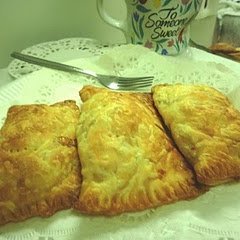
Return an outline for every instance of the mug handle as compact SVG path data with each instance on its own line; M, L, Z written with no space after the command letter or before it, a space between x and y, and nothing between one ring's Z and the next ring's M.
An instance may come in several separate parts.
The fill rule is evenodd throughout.
M120 30L125 34L126 34L127 29L127 25L126 20L124 21L117 20L112 17L108 14L104 8L103 0L97 0L97 9L99 14L103 21L104 21L108 24Z

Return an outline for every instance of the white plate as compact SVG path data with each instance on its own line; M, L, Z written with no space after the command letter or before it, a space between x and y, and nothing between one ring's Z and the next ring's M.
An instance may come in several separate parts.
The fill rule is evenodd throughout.
M15 240L29 239L48 240L75 239L157 239L165 240L184 239L240 239L239 227L240 223L240 184L236 183L213 188L205 194L191 201L184 201L150 210L133 214L125 214L115 217L103 217L85 216L69 210L59 212L53 216L45 219L33 218L17 224L10 224L0 227L0 239ZM123 46L112 50L102 56L75 60L68 64L89 68L102 73L111 73L123 75L154 74L156 83L161 82L180 82L197 84L204 83L215 87L229 95L236 106L238 106L240 93L239 82L230 68L224 67L224 63L205 62L186 59L166 59L138 46ZM8 108L15 104L38 103L52 103L67 99L76 100L80 104L78 93L82 86L86 84L98 85L95 80L77 75L44 69L23 77L2 88L0 92L0 103L1 109L0 114L1 126L5 118Z

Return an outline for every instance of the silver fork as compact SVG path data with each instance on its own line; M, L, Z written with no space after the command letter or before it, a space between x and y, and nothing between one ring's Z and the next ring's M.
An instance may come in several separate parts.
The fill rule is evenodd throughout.
M86 70L76 67L56 62L36 57L25 54L18 52L13 52L12 54L11 52L11 57L27 62L33 64L53 69L70 72L75 72L90 76L96 78L101 84L110 89L117 90L131 90L148 87L152 85L154 77L153 76L133 77L125 77L99 74L95 72L90 70Z

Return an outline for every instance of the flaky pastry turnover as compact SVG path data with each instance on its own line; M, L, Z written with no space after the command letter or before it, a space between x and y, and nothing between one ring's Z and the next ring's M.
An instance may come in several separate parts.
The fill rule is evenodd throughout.
M208 185L215 185L235 179L240 177L240 115L239 111L235 109L226 97L218 91L208 86L184 85L177 84L175 85L162 85L154 86L152 90L155 104L171 133L175 142L180 150L189 162L194 168L197 176L197 180L202 183Z
M34 216L49 216L62 209L66 209L71 207L79 194L80 182L80 168L76 145L76 137L75 132L76 126L79 116L79 109L73 101L65 101L50 106L42 104L12 106L8 111L7 118L0 132L0 224L4 224L8 222L16 222Z
M174 147L171 141L167 136L153 106L153 102L150 94L138 93L129 93L113 92L105 89L97 88L90 86L86 86L79 92L83 103L77 129L77 133L78 148L82 169L82 184L79 199L75 206L76 209L88 214L97 214L112 215L124 212L141 210L162 205L184 199L188 199L198 196L200 192L195 185L194 177L180 154Z

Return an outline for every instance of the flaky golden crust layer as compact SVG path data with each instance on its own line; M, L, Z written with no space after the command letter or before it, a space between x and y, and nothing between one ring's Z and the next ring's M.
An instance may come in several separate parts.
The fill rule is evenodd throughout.
M9 109L6 121L0 132L0 224L4 224L8 222L16 222L34 216L40 216L44 217L52 215L58 210L70 208L78 197L80 186L80 168L76 145L76 139L75 130L79 115L79 109L73 101L66 101L49 106L42 104L24 105L14 106Z
M201 193L195 185L194 177L181 156L165 133L156 111L153 106L153 102L150 94L112 92L108 90L97 88L90 86L85 86L80 92L83 103L77 130L78 149L80 157L82 169L82 185L79 200L74 207L84 213L93 214L99 214L112 215L124 212L141 210L162 205L184 199L189 199L197 196Z
M152 89L154 102L170 131L178 147L194 168L197 176L198 181L207 185L215 185L235 179L240 177L240 112L234 108L225 96L213 88L205 86L184 85L177 84L175 85L160 85L156 86Z

